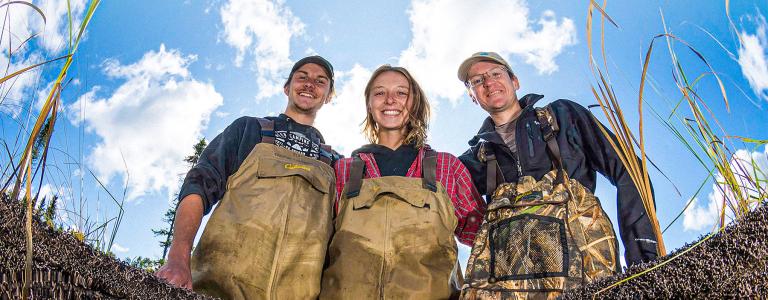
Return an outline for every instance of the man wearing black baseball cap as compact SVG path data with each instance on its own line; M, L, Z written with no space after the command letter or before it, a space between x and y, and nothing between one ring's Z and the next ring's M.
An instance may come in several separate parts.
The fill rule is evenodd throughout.
M303 299L316 298L319 293L321 272L332 227L331 219L335 188L335 179L332 163L339 158L338 154L325 145L322 135L312 126L318 110L331 99L334 93L334 74L332 65L321 56L308 56L295 63L284 85L284 92L288 100L284 113L276 117L242 117L233 122L206 147L195 166L190 170L179 193L180 200L175 220L173 238L166 264L157 271L157 275L175 285L225 299ZM192 256L192 245L204 215L214 209Z

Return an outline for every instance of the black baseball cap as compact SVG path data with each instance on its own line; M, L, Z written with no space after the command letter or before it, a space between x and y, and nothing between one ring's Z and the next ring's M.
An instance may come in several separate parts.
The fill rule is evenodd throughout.
M322 67L326 72L329 78L330 82L330 90L333 91L334 81L334 73L332 64L324 58L318 55L311 56L305 57L296 62L292 68L290 72L286 86L294 74L299 68L308 63L313 63L318 65Z

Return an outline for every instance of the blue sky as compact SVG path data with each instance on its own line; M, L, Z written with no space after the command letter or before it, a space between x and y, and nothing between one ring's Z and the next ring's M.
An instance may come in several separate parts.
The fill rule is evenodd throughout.
M333 63L337 74L337 98L320 111L316 124L328 142L346 154L366 142L358 130L365 113L362 92L372 70L383 63L407 67L428 93L434 112L429 138L432 147L459 155L487 115L469 99L455 74L459 63L474 51L497 51L507 58L521 82L519 94L544 93L543 104L563 97L587 105L597 104L589 89L596 82L590 70L585 29L589 1L556 1L492 0L483 2L435 0L344 2L320 1L213 0L209 1L103 1L97 9L68 76L72 80L63 93L62 115L54 135L50 170L42 184L44 193L59 193L63 223L82 228L91 223L108 221L117 215L116 205L94 179L98 177L118 200L125 199L124 215L112 250L120 257L160 257L161 251L150 229L164 226L161 219L187 167L182 160L200 136L209 140L240 115L261 116L282 113L286 100L280 88L294 60L310 54L321 54ZM664 32L662 13L668 30L699 50L723 80L731 109L729 113L712 76L703 78L697 90L729 135L767 139L768 109L768 45L765 16L768 6L765 1L732 1L730 11L734 27L729 27L723 1L610 1L605 9L620 27L605 27L607 65L614 89L633 129L637 132L637 93L644 55L653 36ZM649 107L666 116L681 97L672 79L673 67L665 39L657 39L649 68L649 85L645 93L645 132L647 153L681 192L655 170L651 172L661 227L666 227L694 195L709 173L650 112ZM9 35L3 35L0 63L12 70L64 54L66 5L64 1L34 1L48 17L44 26L35 12L24 5L9 5L10 43L16 46L33 32L42 34L8 56ZM23 147L16 137L21 127L29 126L28 112L36 113L61 65L54 62L0 86L4 99L0 107L2 137L12 154ZM711 230L715 221L716 201L721 195L710 178L685 215L664 234L668 250L675 249ZM690 78L709 71L695 55L678 42L672 46ZM734 157L752 157L768 171L766 147L733 142ZM596 191L612 220L616 221L615 191L608 181L601 180ZM73 15L80 19L87 4L84 0L72 0ZM602 120L606 120L599 109L592 111ZM9 156L3 154L0 163L7 165Z

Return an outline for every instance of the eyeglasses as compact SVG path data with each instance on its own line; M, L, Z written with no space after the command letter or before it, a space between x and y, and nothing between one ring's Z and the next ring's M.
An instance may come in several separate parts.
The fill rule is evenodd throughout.
M465 83L466 86L473 89L485 83L487 77L497 82L502 78L503 74L507 73L507 69L503 66L499 66L492 69L486 72L479 74L473 76L468 79Z
M318 76L314 78L315 79L309 77L307 73L301 71L297 71L294 73L293 80L294 80L299 83L306 83L310 82L319 87L324 87L328 85L329 81L329 79L323 76Z

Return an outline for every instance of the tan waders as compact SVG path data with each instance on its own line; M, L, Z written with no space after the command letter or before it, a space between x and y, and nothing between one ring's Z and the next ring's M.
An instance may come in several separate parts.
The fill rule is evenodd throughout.
M433 299L448 298L451 293L449 281L457 261L457 248L453 233L457 224L453 206L443 186L435 181L436 155L430 149L425 156L422 167L424 179L390 176L362 180L364 163L359 157L355 157L352 166L350 179L347 183L339 207L339 213L335 221L335 233L329 248L329 265L323 274L322 299Z
M191 265L194 291L227 299L303 299L316 298L319 294L321 273L332 228L332 215L335 180L333 169L325 162L299 154L287 149L270 144L264 133L264 124L262 124L263 143L257 144L234 175L228 178L227 191L214 211L193 254Z
M568 179L560 160L559 148L554 136L558 128L551 112L544 109L536 109L547 149L555 167L539 181L528 175L521 177L517 183L503 183L496 188L495 182L497 165L492 151L481 151L488 166L489 188L494 190L492 201L488 206L485 219L476 237L467 265L466 280L462 294L462 299L554 299L564 291L592 281L597 278L612 275L620 269L617 263L618 251L616 238L613 228L598 199L577 181Z

